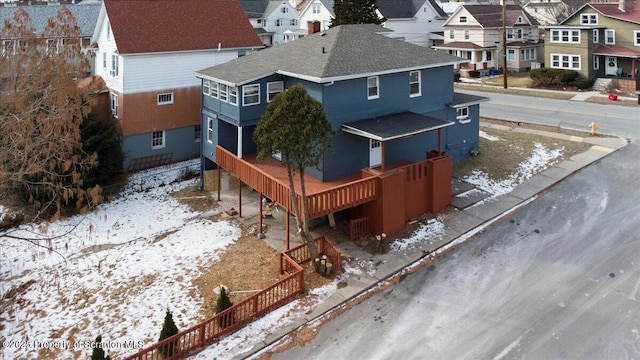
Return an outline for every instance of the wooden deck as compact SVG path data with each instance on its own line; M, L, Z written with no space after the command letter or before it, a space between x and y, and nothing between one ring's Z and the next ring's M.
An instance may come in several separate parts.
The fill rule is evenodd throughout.
M218 145L216 151L216 161L219 166L238 178L244 183L258 191L290 212L294 212L289 193L289 184L286 169L279 161L272 159L258 162L255 154L248 154L241 159ZM359 173L352 176L329 182L323 182L311 175L305 174L305 182L307 197L309 204L309 218L312 219L327 215L377 199L377 182L376 177L362 178ZM301 190L299 184L299 175L295 175L294 182L298 201L301 206Z

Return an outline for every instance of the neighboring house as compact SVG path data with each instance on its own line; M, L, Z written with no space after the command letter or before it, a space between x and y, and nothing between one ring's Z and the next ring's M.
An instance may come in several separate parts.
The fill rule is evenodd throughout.
M618 88L634 91L638 88L638 73L640 54L640 0L628 0L617 3L586 4L557 26L550 26L544 30L547 40L545 46L545 60L547 67L576 70L583 76L589 79L604 77L614 78Z
M110 92L112 115L119 121L123 138L124 170L134 170L199 156L200 144L200 92L201 84L193 75L195 70L229 61L256 49L262 48L262 44L236 0L105 0L101 7L92 41L95 48L96 74L103 78Z
M406 219L428 210L436 210L450 203L450 165L452 159L461 159L477 151L479 136L479 104L484 98L453 93L453 67L466 60L379 34L388 31L379 26L370 25L343 25L225 63L195 72L203 84L202 128L205 135L202 148L203 170L222 167L290 211L290 202L283 194L289 190L287 185L266 184L274 180L264 179L264 183L253 183L248 173L240 174L235 171L247 165L257 150L252 134L271 99L294 84L302 84L311 96L321 102L335 133L332 139L333 153L325 155L324 164L320 170L312 168L306 170L318 183L335 186L330 190L312 195L310 214L312 219L372 201L377 204L354 210L372 219L371 231L396 231L403 227ZM422 191L427 191L426 176L442 176L435 183L446 204L435 205L429 201L439 194L421 197ZM330 203L320 199L336 191L347 191L354 196L340 196ZM407 182L419 181L416 194L408 190L404 198L404 174ZM427 153L432 155L431 162L441 161L442 170L426 169ZM395 179L395 185L374 185L382 178ZM348 181L351 190L340 187ZM397 191L398 200L388 191ZM385 201L395 205L386 208ZM394 214L381 215L386 210ZM391 226L389 218L397 220Z
M321 31L324 31L328 29L332 18L336 16L333 11L334 0L304 0L296 6L299 13L300 27L305 33L309 34Z
M524 5L523 4L523 9L529 13L533 17L542 25L553 25L557 24L564 19L563 14L567 15L568 7L563 0L531 0Z
M430 47L439 44L443 43L443 30L442 26L448 17L441 7L437 4L435 0L377 0L378 11L387 19L383 26L394 31L388 36L401 38L410 43L422 46Z
M461 72L469 74L467 70L479 71L481 75L486 75L490 69L504 67L502 63L503 45L503 36L502 5L463 5L456 10L444 24L444 44L433 47L439 50L468 59L470 63L462 67L465 71ZM506 5L506 51L507 71L524 71L529 70L533 67L538 67L543 55L543 42L540 38L538 27L539 23L518 5Z
M11 6L0 6L0 30L4 25L6 21L12 21L16 11L20 8L26 11L37 34L43 34L48 21L56 17L62 5L36 5L30 6L26 5L21 7ZM78 5L65 5L73 15L80 29L81 44L85 53L90 53L90 40L95 28L101 4L97 3L87 3ZM0 33L0 56L5 55L9 55L15 51L17 42L16 39L4 39ZM88 59L91 66L91 73L93 74L95 70L94 58L88 55Z
M239 3L264 45L269 46L282 44L296 39L306 34L306 30L301 30L298 13L294 5L286 0L238 0Z

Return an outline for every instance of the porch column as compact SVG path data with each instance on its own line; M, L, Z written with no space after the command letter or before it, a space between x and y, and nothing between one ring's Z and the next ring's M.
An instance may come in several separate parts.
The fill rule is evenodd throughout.
M438 139L438 154L442 155L442 143L441 128L439 128L437 129Z
M237 136L238 140L237 145L237 154L238 158L242 159L243 157L242 141L243 143L242 131L243 129L240 125L237 129Z
M631 68L632 78L633 80L637 80L637 65L638 59L633 59L632 57L632 70Z

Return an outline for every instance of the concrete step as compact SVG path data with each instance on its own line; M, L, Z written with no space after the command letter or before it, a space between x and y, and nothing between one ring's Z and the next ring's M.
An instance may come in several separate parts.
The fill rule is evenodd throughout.
M592 87L593 91L600 91L607 90L610 85L611 85L612 81L612 79L602 78L598 78L594 83Z

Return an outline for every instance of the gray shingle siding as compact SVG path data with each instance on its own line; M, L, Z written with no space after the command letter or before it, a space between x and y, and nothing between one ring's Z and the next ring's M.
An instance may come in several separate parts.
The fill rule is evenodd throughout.
M96 25L101 3L82 3L77 5L66 5L68 9L72 12L80 28L81 36L92 36ZM35 5L33 6L21 6L29 15L33 26L37 34L43 34L49 18L54 18L62 5ZM4 24L6 20L11 21L18 7L0 7L0 29Z

